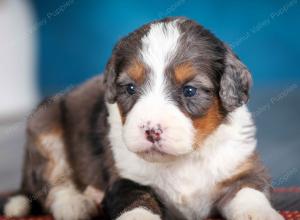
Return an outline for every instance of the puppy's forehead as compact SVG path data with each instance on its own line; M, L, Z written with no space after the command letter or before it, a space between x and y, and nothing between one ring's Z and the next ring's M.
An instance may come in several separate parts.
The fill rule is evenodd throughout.
M216 48L220 42L217 39L201 26L194 22L183 18L178 18L176 19L157 22L150 24L148 31L143 35L140 41L139 58L153 76L163 79L168 72L173 74L176 81L181 84L191 79L196 75L200 75L204 80L208 82L210 77L213 73L212 68L215 62L223 59L222 53L217 52Z
M178 27L178 20L174 20L169 22L164 22L154 23L150 25L150 29L146 35L142 37L141 42L142 47L140 52L142 61L156 74L162 74L168 64L174 57L178 46L180 35L180 31Z

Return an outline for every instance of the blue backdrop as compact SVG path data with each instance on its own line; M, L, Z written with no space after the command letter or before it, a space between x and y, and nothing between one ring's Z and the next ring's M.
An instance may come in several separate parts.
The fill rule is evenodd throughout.
M263 1L227 1L171 0L161 1L157 0L147 1L132 0L127 2L123 1L73 0L52 0L45 1L33 0L33 4L37 15L37 22L33 30L39 33L39 79L41 91L44 95L52 93L78 83L102 71L111 53L113 45L123 36L147 22L166 16L186 16L199 22L209 29L220 38L232 46L236 52L253 73L255 85L264 86L286 84L300 80L299 62L300 52L300 5L299 0Z

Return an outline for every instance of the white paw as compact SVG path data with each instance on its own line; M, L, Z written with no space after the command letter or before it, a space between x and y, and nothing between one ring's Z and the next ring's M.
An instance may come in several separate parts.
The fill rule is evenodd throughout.
M268 200L263 193L254 189L248 188L242 188L236 195L224 208L223 213L227 219L232 220L285 220L277 211L273 209Z
M250 210L243 212L236 213L231 220L284 220L284 219L278 212L273 209L269 209L271 210Z
M140 207L138 208L136 208L127 212L125 212L120 216L116 219L119 220L161 220L160 216L156 214L155 214L148 210L144 208Z
M53 215L56 220L86 220L90 219L97 214L97 206L95 202L91 199L72 188L61 188L61 189L53 191L51 193L52 200L50 205L50 209Z
M5 205L4 208L4 212L5 216L10 217L23 217L29 214L30 210L30 202L28 198L24 196L20 195L12 197L11 197Z

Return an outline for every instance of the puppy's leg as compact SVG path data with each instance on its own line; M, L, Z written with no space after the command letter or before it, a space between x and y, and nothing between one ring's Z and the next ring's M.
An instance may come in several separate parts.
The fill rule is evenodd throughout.
M160 220L164 218L163 207L162 205L150 187L140 185L129 180L124 179L116 181L113 185L106 193L103 204L105 210L108 214L111 219L124 220L137 220L141 219L146 220Z
M273 209L269 201L263 193L257 190L250 188L245 187L241 189L229 203L224 206L221 210L226 219L233 220L282 220L284 219L277 211Z
M72 179L72 170L68 163L66 156L64 143L62 137L61 132L51 132L53 133L48 133L39 137L39 142L40 146L47 154L48 159L47 169L44 177L48 180L50 187L46 201L46 206L52 213L56 220L75 220L90 219L93 215L97 214L97 206L95 202L89 197L85 195L77 189Z
M55 96L55 97L47 99L39 105L37 109L29 118L27 126L27 141L22 190L30 195L31 200L38 200L42 207L46 211L51 213L58 220L73 220L90 219L93 215L97 213L97 206L95 201L87 195L78 190L74 181L73 170L68 160L67 147L65 143L65 135L66 131L64 127L63 115L66 111L62 104L65 99L65 96Z
M58 129L52 129L45 132L35 134L31 131L28 139L28 143L26 149L26 153L22 186L20 193L15 196L11 197L5 205L4 210L4 214L9 217L20 217L25 216L34 211L32 206L38 201L45 210L50 212L58 220L73 220L90 219L93 215L97 214L97 206L95 200L88 195L81 192L77 189L72 179L72 169L69 165L66 157L65 148L62 136L62 132Z

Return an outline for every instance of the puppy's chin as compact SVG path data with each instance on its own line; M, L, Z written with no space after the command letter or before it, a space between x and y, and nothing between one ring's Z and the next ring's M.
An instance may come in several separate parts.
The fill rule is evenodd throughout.
M177 156L164 153L152 150L148 151L141 152L135 153L141 158L148 162L155 163L165 163L172 162L178 159L181 156Z

